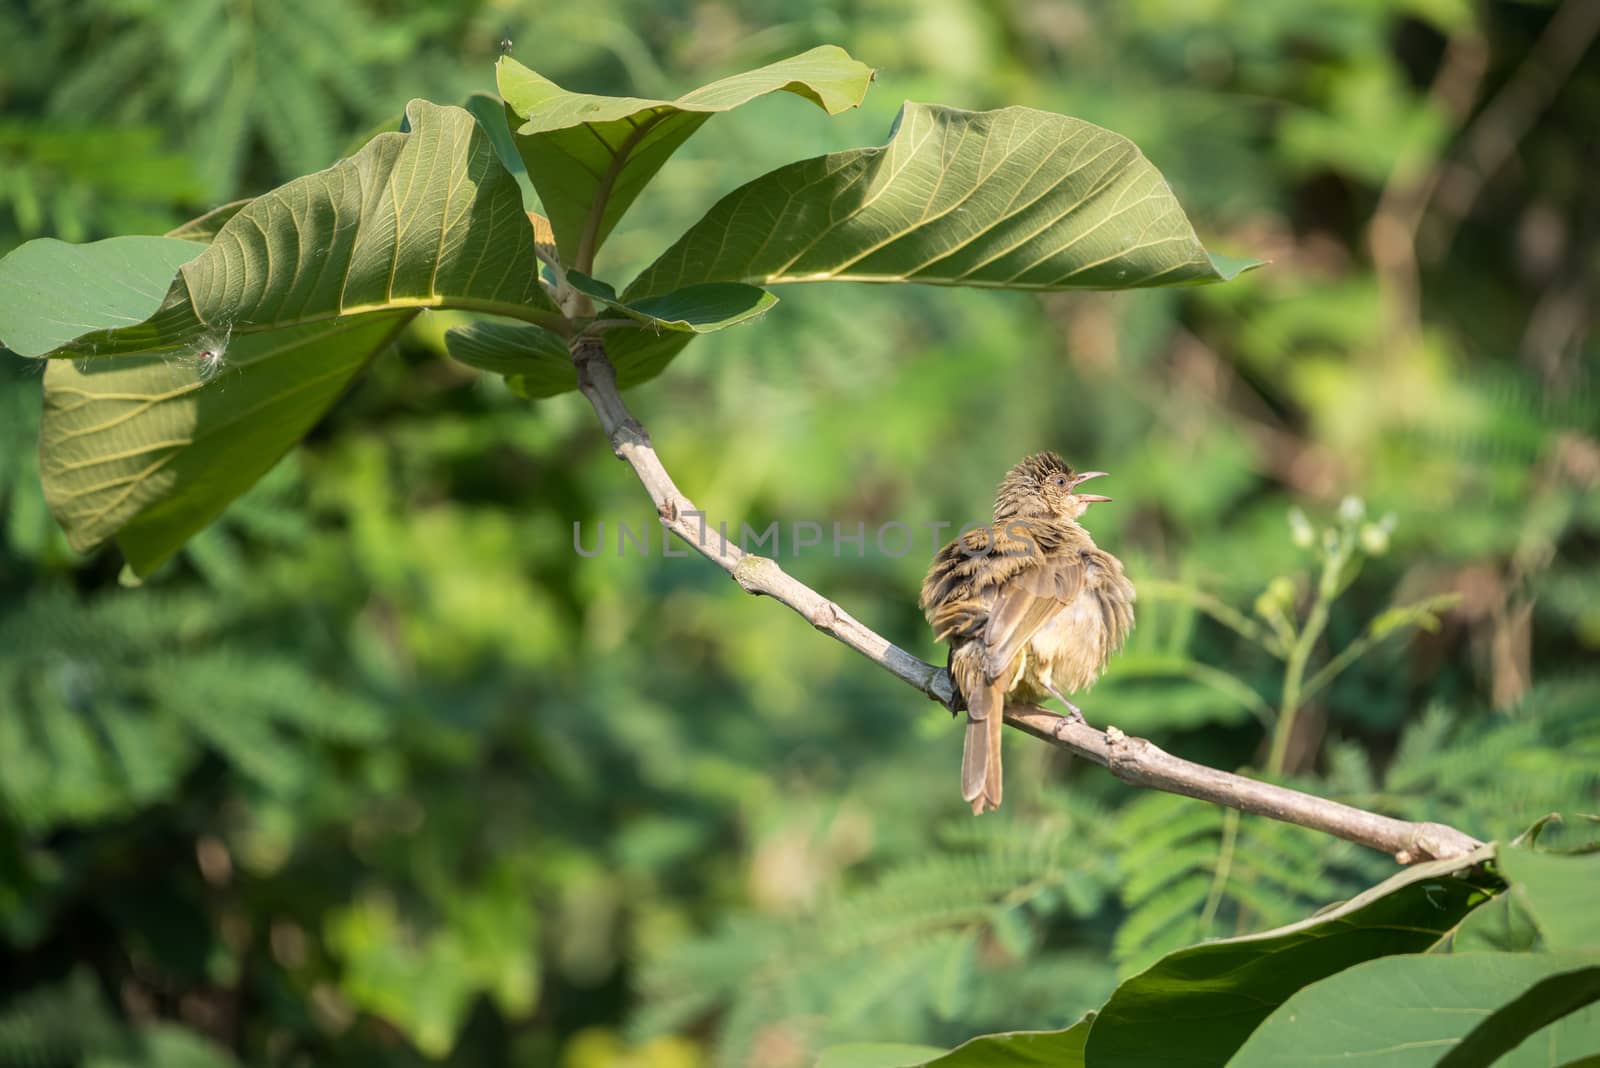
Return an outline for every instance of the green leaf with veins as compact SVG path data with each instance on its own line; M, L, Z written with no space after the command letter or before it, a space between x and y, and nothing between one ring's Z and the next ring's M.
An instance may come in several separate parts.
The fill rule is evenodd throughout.
M1081 120L1021 107L978 112L907 102L886 145L829 154L781 167L729 193L628 287L622 297L630 301L700 283L735 281L759 285L807 281L905 282L1021 289L1121 289L1217 282L1259 264L1213 257L1203 246L1160 172L1125 138Z
M593 256L642 189L673 154L710 117L776 91L786 91L811 101L831 115L860 104L874 73L836 46L822 46L788 59L703 86L672 101L571 93L507 56L497 62L497 85L510 111L517 145L553 228L562 262L586 271L592 267Z
M450 307L498 313L536 322L557 322L560 316L541 288L532 228L515 181L497 159L486 133L467 111L416 100L407 107L410 132L381 134L355 156L255 199L222 224L208 247L173 239L142 239L138 256L120 264L116 253L133 245L34 243L0 262L0 277L25 270L39 285L31 300L0 319L0 340L18 339L32 354L86 359L82 367L59 363L47 374L41 450L46 494L72 545L81 551L116 536L137 573L148 573L257 479L318 419L365 363L419 308ZM67 328L58 324L62 307L76 312Z

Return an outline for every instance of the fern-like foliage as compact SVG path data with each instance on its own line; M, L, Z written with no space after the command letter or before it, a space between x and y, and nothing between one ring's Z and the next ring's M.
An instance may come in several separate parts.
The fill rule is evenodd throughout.
M310 771L312 755L302 743L314 737L336 742L371 742L387 728L383 709L368 697L331 686L301 659L248 648L249 621L203 598L108 595L86 605L60 590L34 595L0 616L0 707L0 799L8 816L24 828L43 829L92 821L170 797L184 774L205 752L215 753L261 787L286 792L295 790Z
M634 1027L645 1033L677 1028L718 1011L716 1058L720 1065L764 1063L762 1050L811 1049L851 1036L886 1033L910 1039L942 1034L953 1040L983 1027L1064 1025L1105 996L1114 981L1102 947L1053 937L1054 919L1099 913L1113 872L1089 819L1045 819L1033 822L963 822L946 827L940 851L901 864L796 916L736 916L712 936L683 944L646 967L642 977L643 1006ZM1060 791L1054 791L1057 808L1091 809Z
M1165 952L1202 939L1270 928L1296 920L1381 878L1388 868L1382 857L1327 836L1255 816L1243 816L1172 795L1150 793L1121 809L1117 822L1123 880L1119 892L1129 912L1117 930L1113 948L1124 972L1136 971ZM1600 811L1600 679L1580 678L1549 682L1532 690L1514 713L1463 716L1437 704L1405 730L1393 755L1380 770L1363 746L1346 740L1329 746L1327 780L1304 785L1313 792L1408 819L1441 821L1485 839L1510 840L1547 812L1583 813ZM1545 840L1559 842L1560 826Z
M1371 882L1381 870L1383 859L1333 837L1260 817L1247 816L1170 794L1145 794L1118 813L1117 832L1123 844L1119 860L1123 876L1120 893L1128 913L1117 930L1113 948L1123 974L1137 971L1167 952L1204 939L1262 930L1293 922Z
M187 157L161 151L161 131L153 126L128 128L56 121L0 121L0 249L14 241L48 234L74 243L115 232L163 232L181 220L171 206L177 203L202 204L206 195Z
M386 99L381 90L403 58L403 38L352 0L283 0L278 3L239 5L220 0L178 0L167 4L131 5L103 1L74 6L72 15L43 12L43 35L77 51L79 60L56 74L48 95L49 111L59 121L95 116L122 124L174 122L183 126L201 185L212 202L228 199L240 185L240 177L253 152L263 152L279 175L309 172L335 160L351 125L364 125L386 112L398 112L403 101Z
M1548 813L1596 813L1600 806L1600 676L1556 679L1536 686L1509 713L1486 713L1470 717L1453 716L1437 705L1408 728L1380 780L1379 803L1410 819L1437 819L1468 830L1481 838L1507 840L1524 831L1534 820ZM1543 841L1559 844L1562 831L1555 827ZM1586 828L1573 828L1579 839Z

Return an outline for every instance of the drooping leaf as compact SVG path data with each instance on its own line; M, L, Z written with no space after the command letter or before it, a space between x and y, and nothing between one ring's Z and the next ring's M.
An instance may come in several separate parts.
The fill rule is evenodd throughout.
M214 371L200 358L132 357L115 360L52 361L46 370L40 466L47 499L73 546L82 551L114 535L137 575L147 575L267 471L308 431L371 358L414 314L404 309L217 339Z
M691 286L658 296L627 302L620 300L610 285L575 271L569 271L566 278L570 286L604 306L653 329L701 333L713 332L760 317L778 302L776 297L758 287L735 283L711 283Z
M27 242L0 260L0 290L7 298L0 302L0 342L20 356L39 358L87 333L142 321L159 308L179 267L200 255L206 247L194 241L162 237L126 236L78 247L49 237Z
M446 333L447 350L451 358L478 369L506 376L521 375L541 384L539 396L551 396L575 387L574 373L568 348L558 334L538 326L485 320L451 328Z
M1372 958L1419 952L1428 948L1487 897L1477 882L1456 873L1493 855L1492 845L1463 859L1415 865L1335 909L1277 931L1201 944L1174 952L1120 986L1095 1019L1086 1048L1087 1061L1125 1066L1169 1066L1175 1049L1194 1063L1225 1063L1266 1017L1296 991Z
M1081 120L1018 106L985 113L907 102L885 146L839 152L783 166L729 193L624 291L627 301L716 280L762 285L804 281L916 282L1018 289L1119 289L1222 281L1256 264L1208 255L1159 171L1127 139Z
M672 101L592 95L567 91L507 56L497 62L497 86L513 115L517 145L554 229L563 263L584 267L650 179L670 157L709 117L778 90L795 93L834 115L860 103L874 73L837 46L822 46L788 59L703 86Z
M55 280L56 307L89 308L66 330L49 326L52 305L42 299L9 319L4 337L23 336L36 354L82 358L133 356L145 359L115 367L54 370L46 379L47 405L42 432L47 494L73 545L81 550L118 535L137 572L147 573L263 472L321 415L370 356L419 307L457 307L550 322L559 316L541 287L530 222L514 181L497 160L484 130L467 111L417 101L406 109L411 132L381 134L356 156L257 198L222 225L198 257L191 243L161 238L139 262L113 272L102 244L50 251L55 272L28 270ZM167 264L187 256L163 298L152 307L154 264ZM100 291L122 286L134 294L126 305L109 302Z
M1466 953L1442 955L1401 955L1360 963L1294 993L1248 1039L1228 1063L1233 1068L1324 1064L1341 1060L1386 1068L1435 1066L1481 1023L1493 1018L1500 1008L1554 976L1596 974L1595 959L1549 954ZM1586 1042L1580 1028L1564 1029L1549 1060L1530 1050L1528 1056L1493 1061L1498 1064L1557 1064L1600 1051L1600 1034L1590 1025ZM1547 1013L1529 1011L1522 1036L1548 1024ZM1507 1039L1507 1031L1498 1028L1481 1039L1484 1052ZM1487 1064L1494 1060L1463 1055L1461 1064Z

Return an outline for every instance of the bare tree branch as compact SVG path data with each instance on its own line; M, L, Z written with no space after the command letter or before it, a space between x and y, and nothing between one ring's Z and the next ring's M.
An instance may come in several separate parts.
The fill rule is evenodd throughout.
M581 392L591 403L616 455L630 465L655 504L663 525L726 572L748 593L773 597L822 631L865 656L927 696L955 712L962 706L949 674L890 643L828 599L783 571L775 560L743 552L721 524L713 526L675 484L661 462L644 427L632 415L620 397L614 369L599 337L588 333L574 339L571 349ZM1216 770L1174 757L1147 740L1131 737L1112 726L1102 731L1035 706L1008 706L1005 715L1012 726L1099 764L1126 783L1175 793L1314 829L1393 854L1400 863L1465 856L1482 843L1458 830L1436 823L1414 823L1387 817L1275 785Z

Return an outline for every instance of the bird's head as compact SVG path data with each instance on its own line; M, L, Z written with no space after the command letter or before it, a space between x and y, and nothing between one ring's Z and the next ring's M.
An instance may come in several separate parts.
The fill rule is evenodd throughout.
M1110 497L1076 492L1081 483L1107 474L1100 471L1077 473L1055 453L1041 452L1023 459L1009 471L1000 484L994 514L996 521L1018 518L1076 520L1092 503L1111 501Z

